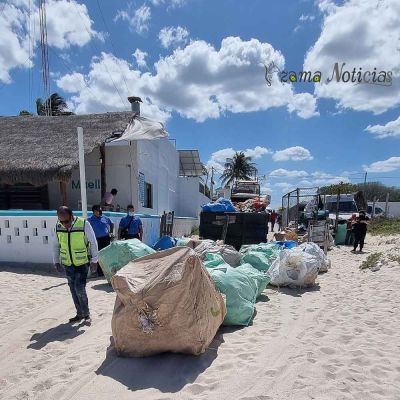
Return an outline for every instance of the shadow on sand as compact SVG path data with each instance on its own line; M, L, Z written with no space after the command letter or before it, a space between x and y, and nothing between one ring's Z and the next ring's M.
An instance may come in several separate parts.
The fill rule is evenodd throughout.
M112 345L108 348L106 358L96 372L97 374L109 377L119 382L132 391L154 388L164 393L176 393L186 385L194 382L198 376L206 370L213 362L216 358L218 353L218 349L223 340L223 333L219 331L207 351L203 354L199 356L195 356L180 354L166 353L149 357L139 358L126 358L118 357Z
M318 283L310 287L295 288L285 287L280 287L268 286L268 289L270 289L276 292L283 293L283 294L295 297L301 297L303 294L311 292L319 292L320 290L320 286Z
M109 293L113 292L114 291L111 285L106 282L105 283L101 283L93 285L91 288L92 289L102 291Z
M52 342L59 342L64 341L68 339L72 339L84 333L84 330L79 330L84 326L83 322L77 325L73 325L69 323L65 323L49 329L42 333L35 333L31 338L31 343L26 348L31 349L39 350L43 348L47 345Z

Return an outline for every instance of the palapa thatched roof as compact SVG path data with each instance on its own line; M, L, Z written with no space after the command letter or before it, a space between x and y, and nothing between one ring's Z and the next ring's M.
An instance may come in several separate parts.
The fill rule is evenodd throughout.
M0 117L0 184L30 183L36 185L43 185L50 181L67 181L71 177L72 169L78 165L77 127L81 126L84 131L84 139L85 153L89 153L95 148L100 145L115 132L123 132L132 117L132 112L115 112L112 113L46 117L42 116L32 116Z

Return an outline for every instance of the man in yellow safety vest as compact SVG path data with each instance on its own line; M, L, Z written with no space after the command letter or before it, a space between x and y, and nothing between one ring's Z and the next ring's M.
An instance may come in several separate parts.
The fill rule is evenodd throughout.
M91 320L88 303L88 299L86 291L86 284L89 267L93 273L97 270L98 248L96 238L93 230L91 226L85 219L74 216L71 209L65 206L60 206L57 212L58 219L54 233L54 246L53 257L55 266L58 272L65 272L77 313L75 317L71 318L68 322L73 323L83 321L87 324L91 324Z

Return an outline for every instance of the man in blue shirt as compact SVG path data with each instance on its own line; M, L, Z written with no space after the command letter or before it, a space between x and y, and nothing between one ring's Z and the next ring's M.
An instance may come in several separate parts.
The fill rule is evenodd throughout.
M119 222L118 237L120 239L129 239L136 238L142 241L143 235L143 227L142 222L139 217L134 215L134 205L127 205L127 216L121 219L120 224Z
M98 245L98 251L106 247L110 244L111 240L110 236L113 232L114 229L114 225L110 219L102 214L102 210L100 205L94 205L92 208L93 215L88 219L88 221L92 227L95 234ZM102 276L104 275L100 267L98 265L97 272L98 276Z

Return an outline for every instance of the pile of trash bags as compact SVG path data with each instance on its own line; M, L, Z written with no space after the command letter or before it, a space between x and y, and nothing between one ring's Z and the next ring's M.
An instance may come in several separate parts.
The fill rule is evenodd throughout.
M203 212L235 212L237 211L232 202L228 199L221 197L214 202L208 203L201 206Z
M197 355L203 353L209 346L226 315L226 307L222 295L217 291L213 282L202 265L200 259L189 247L176 247L175 248L149 255L130 262L112 277L112 285L117 295L112 320L112 332L117 353L122 356L131 356L138 357L147 356L168 351Z
M268 205L268 202L267 204L264 198L264 200L258 197L257 197L253 199L249 199L243 202L240 202L236 204L236 209L240 212L258 212L265 211L265 210Z
M238 251L231 246L209 240L202 240L187 238L177 238L172 243L164 239L154 246L160 248L166 243L175 247L157 252L137 240L124 241L126 248L117 242L109 249L114 255L103 250L100 257L103 270L110 277L112 285L117 295L112 322L112 327L116 350L122 356L145 356L167 351L200 354L208 347L220 325L248 326L253 318L257 299L265 289L267 285L304 287L315 284L318 273L327 270L330 264L323 251L314 243L303 243L297 247L297 242L285 241L245 245ZM122 269L119 264L132 257ZM129 255L124 254L125 249L130 251Z
M106 279L110 283L113 275L119 270L131 261L144 256L155 253L155 250L145 244L137 239L130 239L128 240L122 240L114 241L108 246L99 251L99 259L98 261Z
M324 253L319 246L311 242L309 243L304 243L297 247L289 249L283 249L268 270L268 273L271 279L270 284L276 286L288 286L305 287L314 285L319 272L326 272L330 265L329 261Z

